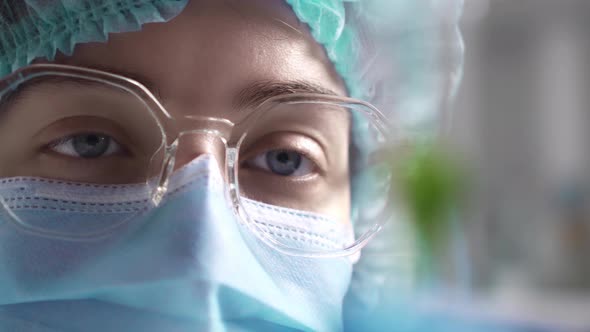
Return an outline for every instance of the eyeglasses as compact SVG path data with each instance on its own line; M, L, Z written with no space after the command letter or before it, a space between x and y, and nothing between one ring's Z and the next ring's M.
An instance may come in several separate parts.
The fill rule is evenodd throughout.
M173 116L145 86L129 78L97 70L63 65L44 64L25 67L0 81L0 152L0 177L6 179L21 177L56 180L82 184L111 185L133 184L144 187L149 194L141 211L157 208L168 190L168 180L176 168L201 153L213 153L220 164L227 186L227 193L240 220L263 241L284 253L312 257L345 256L361 249L388 218L387 199L391 174L385 162L393 137L383 115L373 105L353 99L317 94L288 94L270 98L253 107L233 111L226 117L216 117L199 112L178 112ZM355 225L356 237L344 246L308 250L296 247L275 234L271 228L252 213L252 202L314 214L334 221L334 225L343 223ZM130 220L130 216L104 224L105 229L79 227L52 229L50 225L36 221L31 206L10 205L10 198L0 197L13 220L30 230L74 239L98 236L106 230ZM354 211L373 211L368 214Z

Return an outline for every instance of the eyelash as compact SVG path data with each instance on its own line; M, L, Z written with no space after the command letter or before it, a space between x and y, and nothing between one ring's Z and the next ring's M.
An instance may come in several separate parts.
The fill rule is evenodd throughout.
M267 173L274 176L295 178L302 179L318 173L322 174L324 171L313 155L301 147L285 146L280 145L292 145L290 144L278 144L273 142L273 144L266 144L266 147L254 150L254 154L245 154L249 157L239 164L244 168L256 170ZM82 161L97 161L111 156L129 151L124 145L119 143L112 135L98 132L82 132L68 135L53 141L46 145L46 149L65 157L73 158ZM75 139L93 135L102 138L108 138L107 146L94 155L83 155L74 144L76 144ZM281 161L280 155L269 156L272 153L286 153ZM81 141L83 144L88 142Z
M317 163L300 151L285 149L270 149L264 151L245 161L242 165L242 167L253 168L267 172L277 176L299 178L303 178L311 175L318 170ZM284 153L295 153L299 159L296 168L292 173L286 174L277 174L278 172L270 163L268 154L273 152ZM300 172L305 172L305 174L300 174Z
M46 149L64 156L79 159L85 160L92 159L98 159L103 157L107 157L118 154L122 153L126 153L127 149L114 138L111 135L95 132L91 133L78 133L65 136L51 142L45 146L45 150ZM74 155L78 152L71 153L66 149L75 149L74 145L73 147L75 137L83 136L84 135L94 135L106 137L109 139L107 149L103 155L92 158L86 158ZM65 149L59 148L61 147L65 147Z

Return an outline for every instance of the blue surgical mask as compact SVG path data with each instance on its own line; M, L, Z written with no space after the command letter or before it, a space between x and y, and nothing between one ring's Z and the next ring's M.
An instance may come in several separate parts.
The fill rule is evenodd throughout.
M170 181L170 189L161 206L114 228L109 234L94 238L71 240L29 231L16 224L5 214L0 223L0 331L167 331L337 331L342 329L342 301L349 285L352 268L352 258L309 258L284 255L261 242L234 214L225 198L225 186L214 159L206 155L198 158L174 174ZM108 221L109 214L119 220L148 194L131 186L108 187L87 187L29 178L0 181L0 197L11 197L19 203L33 206L30 212L46 217L46 223L67 224L69 219L78 221L82 213L87 227ZM313 246L328 220L251 201L267 223L276 223L276 229L301 246ZM93 198L93 213L79 211L64 202L71 196ZM310 227L309 232L295 236L286 231L285 219L292 223L297 219ZM26 191L46 192L47 201L27 201ZM330 240L346 242L352 234L349 228L342 224L342 233ZM122 200L114 203L113 197Z

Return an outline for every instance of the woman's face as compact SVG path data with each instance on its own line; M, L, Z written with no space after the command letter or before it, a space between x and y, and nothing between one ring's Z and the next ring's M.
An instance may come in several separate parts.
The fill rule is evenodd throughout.
M72 56L58 55L54 63L94 68L123 75L138 81L150 89L173 117L202 116L222 118L238 123L245 115L239 105L255 105L268 98L287 93L303 92L346 95L345 87L322 48L312 37L306 25L299 22L288 5L283 1L263 0L247 1L192 0L180 15L168 23L147 24L138 32L111 34L107 43L90 43L78 45ZM329 185L315 185L315 192L330 199L321 201L321 207L313 207L314 212L338 215L340 220L348 220L349 211L348 158L348 130L331 132L330 128L349 128L347 117L319 117L305 120L316 126L324 121L327 126L317 128L328 138L329 148L323 172L333 174ZM245 188L253 188L246 195L273 204L273 196L265 197L259 192L287 191L296 192L296 187L281 186L249 175L257 172L251 169L257 165L256 158L265 149L287 149L291 146L305 145L309 141L293 132L273 133L270 129L250 134L261 140L249 144L252 151L242 151L240 179ZM45 169L63 169L70 176L77 170L69 170L64 160L71 165L70 158L34 149L27 155L27 149L14 144L2 153L10 158L17 167L0 169L2 177L20 175L44 176ZM47 142L58 138L51 131L77 125L71 117L64 121L60 119L21 123L3 121L0 125L1 141L23 142L25 137L46 137ZM176 156L177 168L209 149L195 135L181 144ZM60 99L78 98L71 88L64 96L47 86L48 106L54 98L56 106ZM44 108L40 105L27 105L27 98L21 98L14 106L29 110ZM116 168L103 181L121 182L115 175L124 171ZM29 115L36 118L50 117L50 112ZM282 121L290 121L300 115L295 114L284 117ZM280 127L280 123L270 121L268 127ZM310 141L309 145L318 147L322 145ZM262 191L254 189L269 186Z

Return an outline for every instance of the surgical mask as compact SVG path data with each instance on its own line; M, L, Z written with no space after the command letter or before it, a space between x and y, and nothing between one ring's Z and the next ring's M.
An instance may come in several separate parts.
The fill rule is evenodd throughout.
M352 267L351 257L311 258L285 255L266 245L235 217L225 197L225 185L215 159L209 155L202 155L171 175L168 191L161 206L114 228L112 232L93 239L74 240L31 233L10 221L4 214L0 222L0 331L239 331L243 330L270 331L335 331L341 329L341 303L348 288ZM32 178L4 179L0 185L0 195L5 198L23 196L18 205L36 205L31 210L47 223L58 224L81 219L77 215L86 214L83 219L88 228L105 221L104 215L123 216L150 196L143 188L125 185L104 187L88 185L84 186ZM334 222L318 215L298 212L249 200L258 221L266 223L296 246L311 247L322 245L317 239L332 240L334 246L347 241L353 236L351 228L343 224L335 227L341 231L337 236L322 233L322 229L334 229ZM67 205L75 200L91 207L95 214ZM307 232L295 235L291 229L296 221L306 225ZM27 192L44 193L44 200L26 200ZM68 210L57 207L70 206Z

